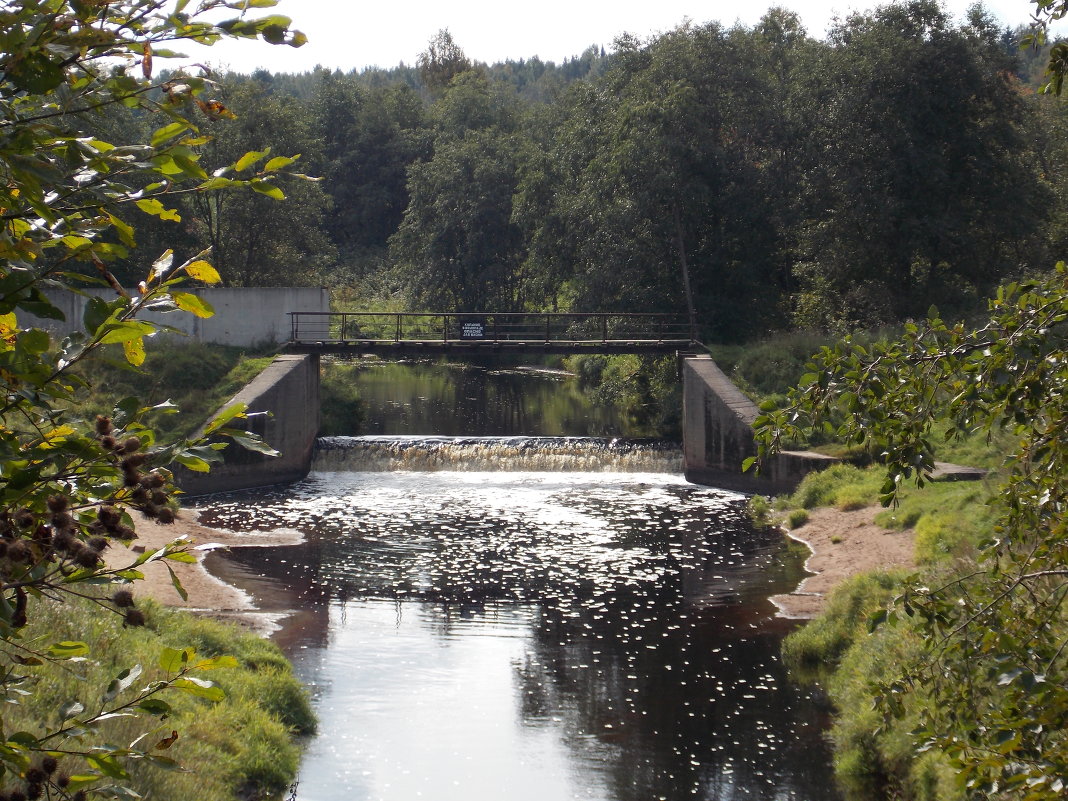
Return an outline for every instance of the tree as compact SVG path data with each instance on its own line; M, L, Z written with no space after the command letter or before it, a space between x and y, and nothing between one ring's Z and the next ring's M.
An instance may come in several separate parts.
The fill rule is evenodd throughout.
M417 65L422 81L433 96L440 96L456 76L472 69L473 65L463 51L455 42L450 32L446 29L441 29L429 42L426 50L420 53L417 58Z
M1000 517L974 564L932 587L921 578L908 586L894 607L873 623L910 627L923 639L922 656L879 690L879 704L886 715L900 714L907 696L920 693L922 728L914 734L916 751L939 749L952 761L972 798L1015 798L1042 801L1063 798L1068 774L1068 597L1068 445L1063 434L1068 426L1068 268L1061 262L1048 279L1006 284L990 304L990 320L977 330L945 323L933 312L925 324L907 324L901 341L864 347L848 339L819 353L783 408L769 408L754 422L762 458L805 431L829 427L843 441L867 445L887 466L882 502L892 504L905 480L924 486L934 468L934 427L944 425L946 439L1007 429L1015 442L999 474L991 500Z
M932 303L974 305L1029 256L1038 242L1044 189L1036 183L1021 127L1025 107L993 26L976 14L965 27L954 27L935 0L912 0L851 16L830 33L830 45L819 65L824 87L823 112L814 122L810 146L821 155L804 170L805 214L794 270L800 288L795 299L795 321L802 326L848 330L856 324L870 326L921 314Z
M409 204L398 230L390 240L390 254L407 275L411 300L438 309L463 311L514 310L522 308L522 281L517 269L522 255L522 240L518 227L512 223L512 202L516 181L516 154L521 141L514 102L479 73L471 71L456 77L431 111L434 123L433 155L427 161L411 165L408 175Z
M319 183L294 176L280 176L268 183L254 185L251 193L239 186L221 187L219 191L193 193L184 200L186 226L198 247L211 247L214 264L229 286L277 286L320 285L326 269L334 263L336 253L324 230L331 199ZM228 76L217 92L237 118L216 120L212 125L213 140L202 146L202 157L215 163L239 163L238 175L253 175L270 163L273 153L299 154L302 162L315 161L320 144L313 135L307 110L283 94L273 92L268 84L260 80ZM242 160L242 154L255 152L256 156ZM265 150L257 150L265 141L272 144ZM284 163L274 156L275 165ZM278 203L285 196L288 202Z
M66 409L84 384L70 368L87 365L106 347L120 348L131 368L144 362L145 339L161 327L136 319L142 309L211 315L209 304L180 288L181 281L217 282L220 278L203 253L178 263L169 251L145 266L142 284L131 295L117 282L108 265L132 257L137 232L119 210L178 221L174 198L240 186L274 195L274 180L293 159L279 156L249 171L258 154L247 154L210 172L200 157L210 123L232 113L210 95L214 83L198 73L155 78L155 59L170 57L169 42L191 41L210 44L224 37L252 37L299 46L305 38L281 14L252 18L245 10L273 6L273 0L204 0L190 13L188 0L122 0L110 3L28 0L0 11L0 160L5 178L0 184L0 472L0 684L9 702L32 690L34 672L86 654L82 642L43 644L20 641L20 632L39 605L79 594L136 626L144 620L124 589L106 595L109 585L138 579L138 566L149 560L193 560L182 542L131 559L128 569L106 569L100 554L107 546L127 544L136 536L134 512L167 523L175 519L174 487L168 465L175 461L195 470L206 470L220 446L183 443L165 445L140 421L145 411L135 399L125 400L111 413L86 422ZM97 727L110 715L166 715L170 706L157 695L169 687L212 699L219 688L189 673L227 664L227 659L198 660L190 649L168 649L159 660L167 679L139 686L140 666L132 666L114 679L95 710L68 704L33 732L0 732L0 775L11 797L85 798L86 794L129 799L127 759L167 766L170 761L152 746L115 747L99 739ZM115 294L113 299L88 298L85 307L85 328L56 343L45 331L24 326L24 316L61 317L42 290L71 290L94 280L75 270L80 263ZM126 108L138 108L158 122L147 142L115 144L89 131L88 118ZM219 434L243 411L235 406L208 427ZM238 430L230 434L260 451L270 449ZM78 775L61 783L58 760Z

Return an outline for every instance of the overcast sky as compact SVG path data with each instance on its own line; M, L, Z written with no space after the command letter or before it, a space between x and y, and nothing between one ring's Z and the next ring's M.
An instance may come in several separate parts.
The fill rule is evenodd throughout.
M224 42L197 57L244 73L263 67L275 72L304 72L319 64L344 71L372 66L392 67L401 62L412 64L435 32L446 27L470 58L489 63L534 57L557 62L580 53L593 43L610 49L614 39L624 31L642 37L673 28L684 21L755 24L772 3L752 0L538 0L514 3L479 0L282 0L273 11L292 17L296 28L305 32L310 41L300 49L247 42ZM860 0L789 0L777 4L799 13L810 36L822 37L833 19L877 4ZM987 0L985 7L1004 24L1013 26L1027 22L1034 6L1026 0ZM944 5L953 16L961 17L974 0L947 0Z

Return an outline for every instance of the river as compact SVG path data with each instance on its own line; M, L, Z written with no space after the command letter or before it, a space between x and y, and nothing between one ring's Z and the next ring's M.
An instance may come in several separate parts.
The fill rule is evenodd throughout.
M252 592L265 606L293 610L276 636L313 692L321 731L309 744L296 791L298 801L461 801L572 801L787 799L836 801L819 705L788 679L777 652L783 635L795 625L776 617L768 596L797 586L803 557L776 533L751 527L740 495L688 484L677 474L678 453L661 443L539 438L536 409L506 414L524 425L458 438L401 435L324 441L312 476L292 488L219 496L200 510L203 523L238 530L298 529L306 536L303 545L244 549L211 557L211 570ZM514 380L554 383L571 392L558 377L518 376ZM405 405L403 381L391 403Z

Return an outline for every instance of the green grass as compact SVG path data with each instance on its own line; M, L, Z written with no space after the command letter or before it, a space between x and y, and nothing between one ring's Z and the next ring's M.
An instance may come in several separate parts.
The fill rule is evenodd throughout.
M165 675L157 665L162 647L195 648L199 656L233 655L240 666L202 674L225 690L227 698L215 704L180 692L167 692L163 697L175 710L165 721L150 717L110 719L101 725L93 740L127 745L147 731L147 742L155 742L177 730L179 737L165 753L183 766L181 773L129 760L132 785L139 794L155 801L233 801L240 798L279 798L295 777L301 751L295 737L314 732L315 722L306 693L291 673L290 666L276 646L234 626L145 603L141 605L149 623L143 628L125 628L120 618L86 601L63 603L44 601L32 606L30 624L23 631L23 642L41 647L64 639L87 642L91 654L85 662L52 664L26 669L35 676L31 695L5 707L2 724L8 732L23 730L38 733L55 720L55 709L75 699L89 710L99 709L101 696L111 680L123 670L140 664L145 671L127 695ZM79 773L86 767L72 756L60 760L60 772Z
M877 610L883 607L896 596L904 571L861 574L844 581L829 594L825 613L788 636L783 645L783 658L791 669L807 674L814 670L830 669L836 665L844 653L858 638L867 633L868 617Z
M87 415L108 414L117 402L126 397L135 396L145 405L154 405L170 400L179 406L180 414L153 413L147 422L169 438L188 437L239 390L271 363L274 355L228 346L191 342L150 343L145 363L136 370L124 368L121 353L109 353L111 364L98 360L78 366L79 374L89 382L90 388L77 406Z

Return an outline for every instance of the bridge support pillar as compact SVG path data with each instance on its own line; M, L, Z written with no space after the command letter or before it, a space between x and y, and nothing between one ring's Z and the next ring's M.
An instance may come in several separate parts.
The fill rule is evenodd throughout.
M785 452L778 455L758 475L741 472L742 461L757 453L751 426L759 413L756 406L727 376L708 355L685 357L682 362L684 472L688 481L752 494L774 494L792 491L807 473L826 468L839 460L813 452Z
M204 474L182 469L175 471L176 482L188 495L201 495L299 481L310 471L319 424L320 404L320 368L318 355L281 355L222 408L241 401L247 405L246 429L262 436L280 455L273 457L246 450L232 443L222 451L224 463L213 465L210 473Z

